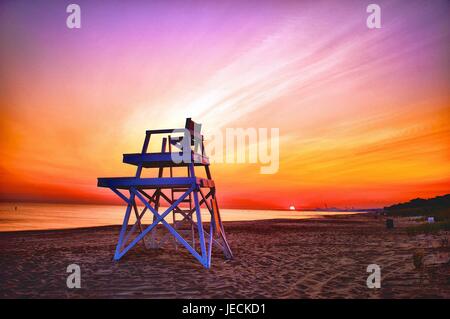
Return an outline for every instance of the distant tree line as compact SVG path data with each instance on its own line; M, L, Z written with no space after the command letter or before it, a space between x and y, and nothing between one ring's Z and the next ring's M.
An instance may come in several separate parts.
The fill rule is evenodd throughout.
M407 202L396 204L390 206L384 207L384 211L389 215L414 216L434 216L444 218L450 218L450 193L442 196L438 196L430 199L425 199L419 198L413 199Z

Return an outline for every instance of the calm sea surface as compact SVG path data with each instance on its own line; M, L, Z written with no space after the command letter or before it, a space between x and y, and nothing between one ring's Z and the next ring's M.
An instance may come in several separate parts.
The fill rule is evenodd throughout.
M0 203L0 231L31 230L76 228L122 224L125 206L88 205L52 204L19 203ZM280 218L298 219L313 218L319 218L322 216L342 214L356 214L353 212L332 212L298 211L256 210L232 209L220 209L221 215L223 221L234 221L257 220ZM209 221L209 213L206 211L202 211L202 220ZM144 217L144 224L149 224L151 214L146 213ZM135 222L134 213L131 213L130 224ZM172 221L172 216L170 213L166 218L167 221Z

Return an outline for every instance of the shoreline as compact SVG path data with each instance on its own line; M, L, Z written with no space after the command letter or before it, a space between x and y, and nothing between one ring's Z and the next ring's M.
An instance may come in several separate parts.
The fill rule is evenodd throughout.
M440 244L443 238L450 238L450 233L408 235L405 228L416 222L404 217L396 217L396 228L387 231L383 219L369 213L353 215L327 216L315 219L278 219L251 221L226 221L224 225L235 259L226 262L218 251L213 252L212 267L207 271L190 255L179 247L177 251L172 243L160 250L147 250L139 244L118 262L111 261L120 226L107 226L53 230L38 230L7 232L0 232L0 247L2 251L0 258L0 298L450 298L449 248ZM81 289L68 289L66 285L66 267L73 263L79 264L81 269ZM374 263L381 266L381 289L370 289L366 287L367 266ZM417 250L424 250L424 269L416 270L413 263L413 256Z
M37 204L24 204L18 207L10 204L0 204L0 232L17 231L46 230L70 229L79 228L118 225L122 224L125 208L124 206L103 206L81 205L59 205ZM315 218L321 216L355 214L359 214L362 212L339 212L293 211L253 210L221 209L221 213L222 221L248 221L278 219L281 218L296 219ZM210 215L206 209L202 209L202 220L209 221ZM144 215L144 224L151 224L151 214ZM133 214L130 219L130 224L134 224L135 218ZM170 222L171 218L166 221Z
M118 233L121 226L120 224L109 224L111 225L90 226L86 226L66 228L35 229L13 230L0 230L0 236L3 234L17 234L21 233L28 234L33 234L37 235L41 233L57 232L74 231L84 231L106 229L117 228ZM373 216L373 212L353 212L349 213L345 213L324 215L315 217L295 218L271 218L265 219L245 220L241 220L223 221L224 225L230 225L243 223L266 222L278 222L283 221L288 222L294 220L301 220L305 221L310 220L320 220L330 218L335 218L340 217L360 215L364 214ZM209 225L209 221L203 223L206 230ZM171 221L168 223L172 225ZM131 227L132 223L129 224Z

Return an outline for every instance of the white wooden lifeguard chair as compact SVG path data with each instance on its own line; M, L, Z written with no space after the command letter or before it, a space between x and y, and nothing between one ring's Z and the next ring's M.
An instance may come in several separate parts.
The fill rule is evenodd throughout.
M123 200L127 206L114 256L114 260L119 260L134 246L142 240L147 248L152 249L161 248L171 234L176 241L183 246L206 268L210 268L213 244L219 247L227 259L231 259L233 256L225 234L219 211L215 184L211 176L209 159L205 154L204 139L200 132L201 126L187 117L185 128L173 129L147 130L141 153L124 154L122 162L137 166L135 177L125 177L98 178L98 187L108 187ZM151 136L162 135L161 152L153 153L148 153ZM211 217L209 231L204 229L202 220L201 211L202 206L206 208ZM168 230L167 234L160 238L156 234L156 226L161 223ZM141 176L143 169L156 169L156 177L146 178ZM152 213L152 223L145 227L143 223L143 217L148 212ZM174 167L186 167L184 176L174 176ZM196 168L204 168L207 177L197 177ZM137 221L133 225L129 226L130 215L133 210ZM137 208L136 199L144 205L142 212ZM172 224L165 220L172 212ZM169 207L161 213L160 208L165 204ZM164 169L168 169L169 177L164 177ZM144 241L150 233L150 243Z

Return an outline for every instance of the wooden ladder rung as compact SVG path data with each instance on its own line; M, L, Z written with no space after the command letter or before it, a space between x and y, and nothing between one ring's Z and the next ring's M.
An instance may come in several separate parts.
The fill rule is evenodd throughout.
M184 193L189 189L185 188L182 188L184 189L173 189L172 192L175 193L182 193L180 192Z
M183 216L187 215L188 217L191 213L191 210L178 210L173 212L176 214L178 214Z

